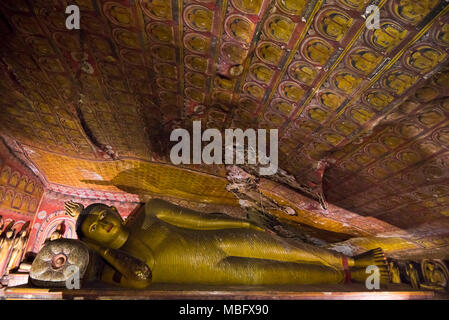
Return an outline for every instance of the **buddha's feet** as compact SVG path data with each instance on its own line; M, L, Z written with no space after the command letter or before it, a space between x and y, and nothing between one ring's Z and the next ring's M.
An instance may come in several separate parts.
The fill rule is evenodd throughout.
M354 267L360 268L365 267L372 265L380 266L385 264L386 266L387 262L386 257L382 249L381 248L377 248L363 253L354 257Z
M388 267L379 266L377 271L372 270L374 269L364 268L351 268L350 270L351 280L355 282L365 283L367 279L373 276L374 272L378 272L379 278L379 283L384 284L386 284L390 282L390 277L388 269Z
M380 282L385 283L390 282L390 276L388 263L384 253L381 248L377 248L361 254L354 257L354 266L351 270L351 278L356 281L363 282L374 272L367 267L373 266L377 267L379 271L380 278Z

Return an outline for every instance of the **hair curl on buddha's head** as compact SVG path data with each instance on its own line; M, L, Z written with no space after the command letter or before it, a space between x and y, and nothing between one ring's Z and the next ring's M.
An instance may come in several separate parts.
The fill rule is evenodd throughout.
M88 206L81 211L77 218L76 223L76 233L78 237L78 239L83 239L85 236L82 230L82 225L83 223L89 215L97 215L101 212L105 210L109 210L109 209L113 208L116 210L110 210L115 214L121 219L121 217L117 210L115 208L101 203L93 203Z

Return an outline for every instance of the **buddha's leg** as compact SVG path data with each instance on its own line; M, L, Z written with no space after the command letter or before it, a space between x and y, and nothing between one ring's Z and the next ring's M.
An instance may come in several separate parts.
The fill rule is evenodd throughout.
M338 268L343 268L342 261L342 254L307 244L293 243L288 242L279 237L273 236L263 232L248 230L228 230L227 234L223 236L218 236L217 245L230 256L267 259L290 262L305 262L311 264L318 264L331 265ZM348 266L353 265L353 260L347 257Z
M290 284L335 284L344 282L344 274L341 270L328 266L313 264L278 261L237 257L229 257L224 259L216 266L217 278L217 283L257 285Z
M342 271L346 269L350 271L352 280L361 281L366 278L366 267L373 265L378 267L381 275L381 281L388 282L389 276L389 270L383 250L379 248L371 250L354 257L348 257L333 251L303 243L290 243L279 237L273 236L266 233L257 231L233 230L233 232L228 232L226 236L220 237L216 244L228 255L235 257L242 257L274 260L288 262L295 262L309 264L319 264L332 267Z

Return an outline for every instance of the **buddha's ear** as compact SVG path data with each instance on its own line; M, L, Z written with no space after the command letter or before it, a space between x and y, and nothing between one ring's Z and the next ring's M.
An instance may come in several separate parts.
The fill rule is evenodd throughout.
M115 206L110 206L108 207L112 210L113 214L123 222L123 219Z

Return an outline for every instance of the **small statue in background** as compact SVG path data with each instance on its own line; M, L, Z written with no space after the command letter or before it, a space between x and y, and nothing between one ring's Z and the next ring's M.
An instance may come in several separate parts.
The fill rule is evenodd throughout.
M3 246L3 242L5 241L7 232L9 230L11 230L14 223L14 221L11 221L4 229L0 230L0 250Z
M3 235L3 231L4 223L3 216L0 216L0 247L1 249L4 238Z
M16 230L12 228L14 221L12 221L5 229L0 236L1 239L2 237L0 252L0 278L4 276L7 272L7 267L9 260L16 233Z
M49 241L57 240L62 238L65 232L66 226L65 228L65 223L63 220L61 223L57 225L56 229L51 234L45 241L45 243Z
M406 273L409 278L410 283L413 288L418 289L420 288L419 274L414 265L412 262L407 262L406 267Z
M425 283L421 284L421 288L437 291L445 292L448 287L448 276L444 273L446 273L443 266L434 261L424 260L422 263L423 276Z
M393 283L397 283L397 284L401 283L400 272L398 264L394 261L392 259L389 263L391 278L391 282Z
M20 231L15 238L12 246L12 250L10 255L9 262L7 266L6 271L7 273L12 270L18 267L23 257L28 237L28 232L29 222L25 222L22 226Z

